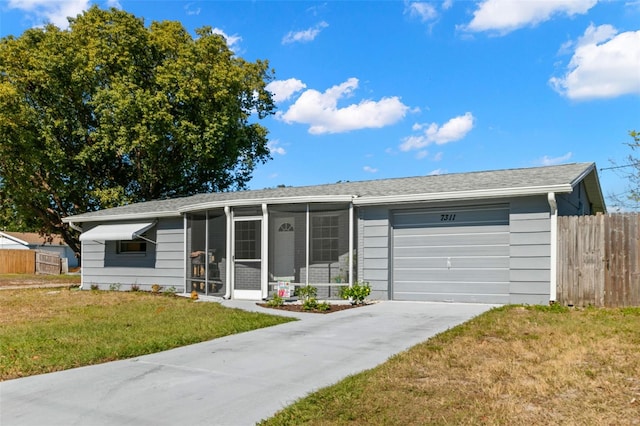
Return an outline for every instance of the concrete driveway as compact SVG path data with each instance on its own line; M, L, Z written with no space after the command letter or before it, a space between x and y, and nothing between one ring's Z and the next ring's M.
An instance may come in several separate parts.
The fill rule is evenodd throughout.
M490 309L495 305L398 302L381 302L370 306L327 314L294 314L303 320L264 329L243 333L168 351L126 360L8 381L0 383L0 424L4 426L31 425L250 425L269 417L282 408L313 391L337 382L343 378L383 363L391 356ZM275 313L258 307L253 302L223 301L222 305Z

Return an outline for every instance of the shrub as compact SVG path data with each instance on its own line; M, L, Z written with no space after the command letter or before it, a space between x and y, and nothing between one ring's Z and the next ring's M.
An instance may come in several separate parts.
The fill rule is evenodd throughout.
M324 301L323 302L319 302L316 307L316 310L320 311L325 312L330 310L331 306L328 302Z
M294 295L300 297L303 301L303 302L309 299L314 298L317 296L317 288L309 285L305 285L307 286L303 286L297 287L295 288Z
M163 287L158 284L153 284L151 287L151 292L154 293L159 293L162 288Z
M90 287L91 290L94 291L98 291L99 289L99 285L95 284L92 284Z
M119 291L121 286L121 284L117 283L113 283L109 285L109 290L112 291Z
M307 311L316 309L318 306L318 302L316 298L314 297L309 297L303 301L302 308Z
M133 284L130 289L131 292L138 292L140 289L139 285L135 284Z
M190 295L191 300L198 300L199 298L199 297L198 293L194 290L193 290Z
M271 307L278 307L283 305L284 303L284 299L280 296L276 294L274 294L273 298L267 301L267 305Z
M344 299L350 299L352 304L356 305L363 304L365 299L370 294L371 290L370 286L368 282L362 282L358 281L350 287L345 287L341 288L340 292L340 296Z

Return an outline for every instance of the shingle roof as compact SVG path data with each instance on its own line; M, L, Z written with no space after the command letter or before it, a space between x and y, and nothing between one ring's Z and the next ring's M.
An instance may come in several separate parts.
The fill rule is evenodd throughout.
M323 197L326 202L332 198L356 197L355 204L370 204L387 202L404 197L429 200L456 198L456 194L485 194L489 196L523 195L542 194L555 189L559 192L571 192L572 188L583 179L590 175L591 191L597 199L594 203L600 203L604 206L594 163L575 163L555 166L485 171L352 182L296 187L281 187L269 189L199 194L187 197L144 202L68 217L65 221L79 222L130 217L177 216L182 212L227 204L239 205L245 201L250 204L285 202L290 199L302 202L306 199L313 201L314 197Z
M41 235L37 233L31 232L18 232L2 231L1 233L14 238L18 239L27 243L31 245L67 245L61 237L56 235L46 236Z

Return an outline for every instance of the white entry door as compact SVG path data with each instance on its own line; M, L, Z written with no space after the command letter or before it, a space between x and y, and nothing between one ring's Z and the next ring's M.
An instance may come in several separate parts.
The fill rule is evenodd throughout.
M292 217L274 219L274 250L273 257L274 261L273 268L273 276L275 281L284 281L293 282L295 275L294 248L294 219Z
M239 299L259 300L262 296L261 286L262 266L262 220L257 218L239 218L234 221L233 255L233 297Z

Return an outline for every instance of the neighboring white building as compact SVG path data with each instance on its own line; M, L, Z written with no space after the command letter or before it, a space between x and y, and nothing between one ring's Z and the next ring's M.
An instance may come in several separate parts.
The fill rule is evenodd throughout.
M61 258L67 258L69 268L78 267L78 260L74 253L61 237L57 236L46 237L34 232L18 232L0 231L0 249L9 249L40 250L54 252L59 254Z

